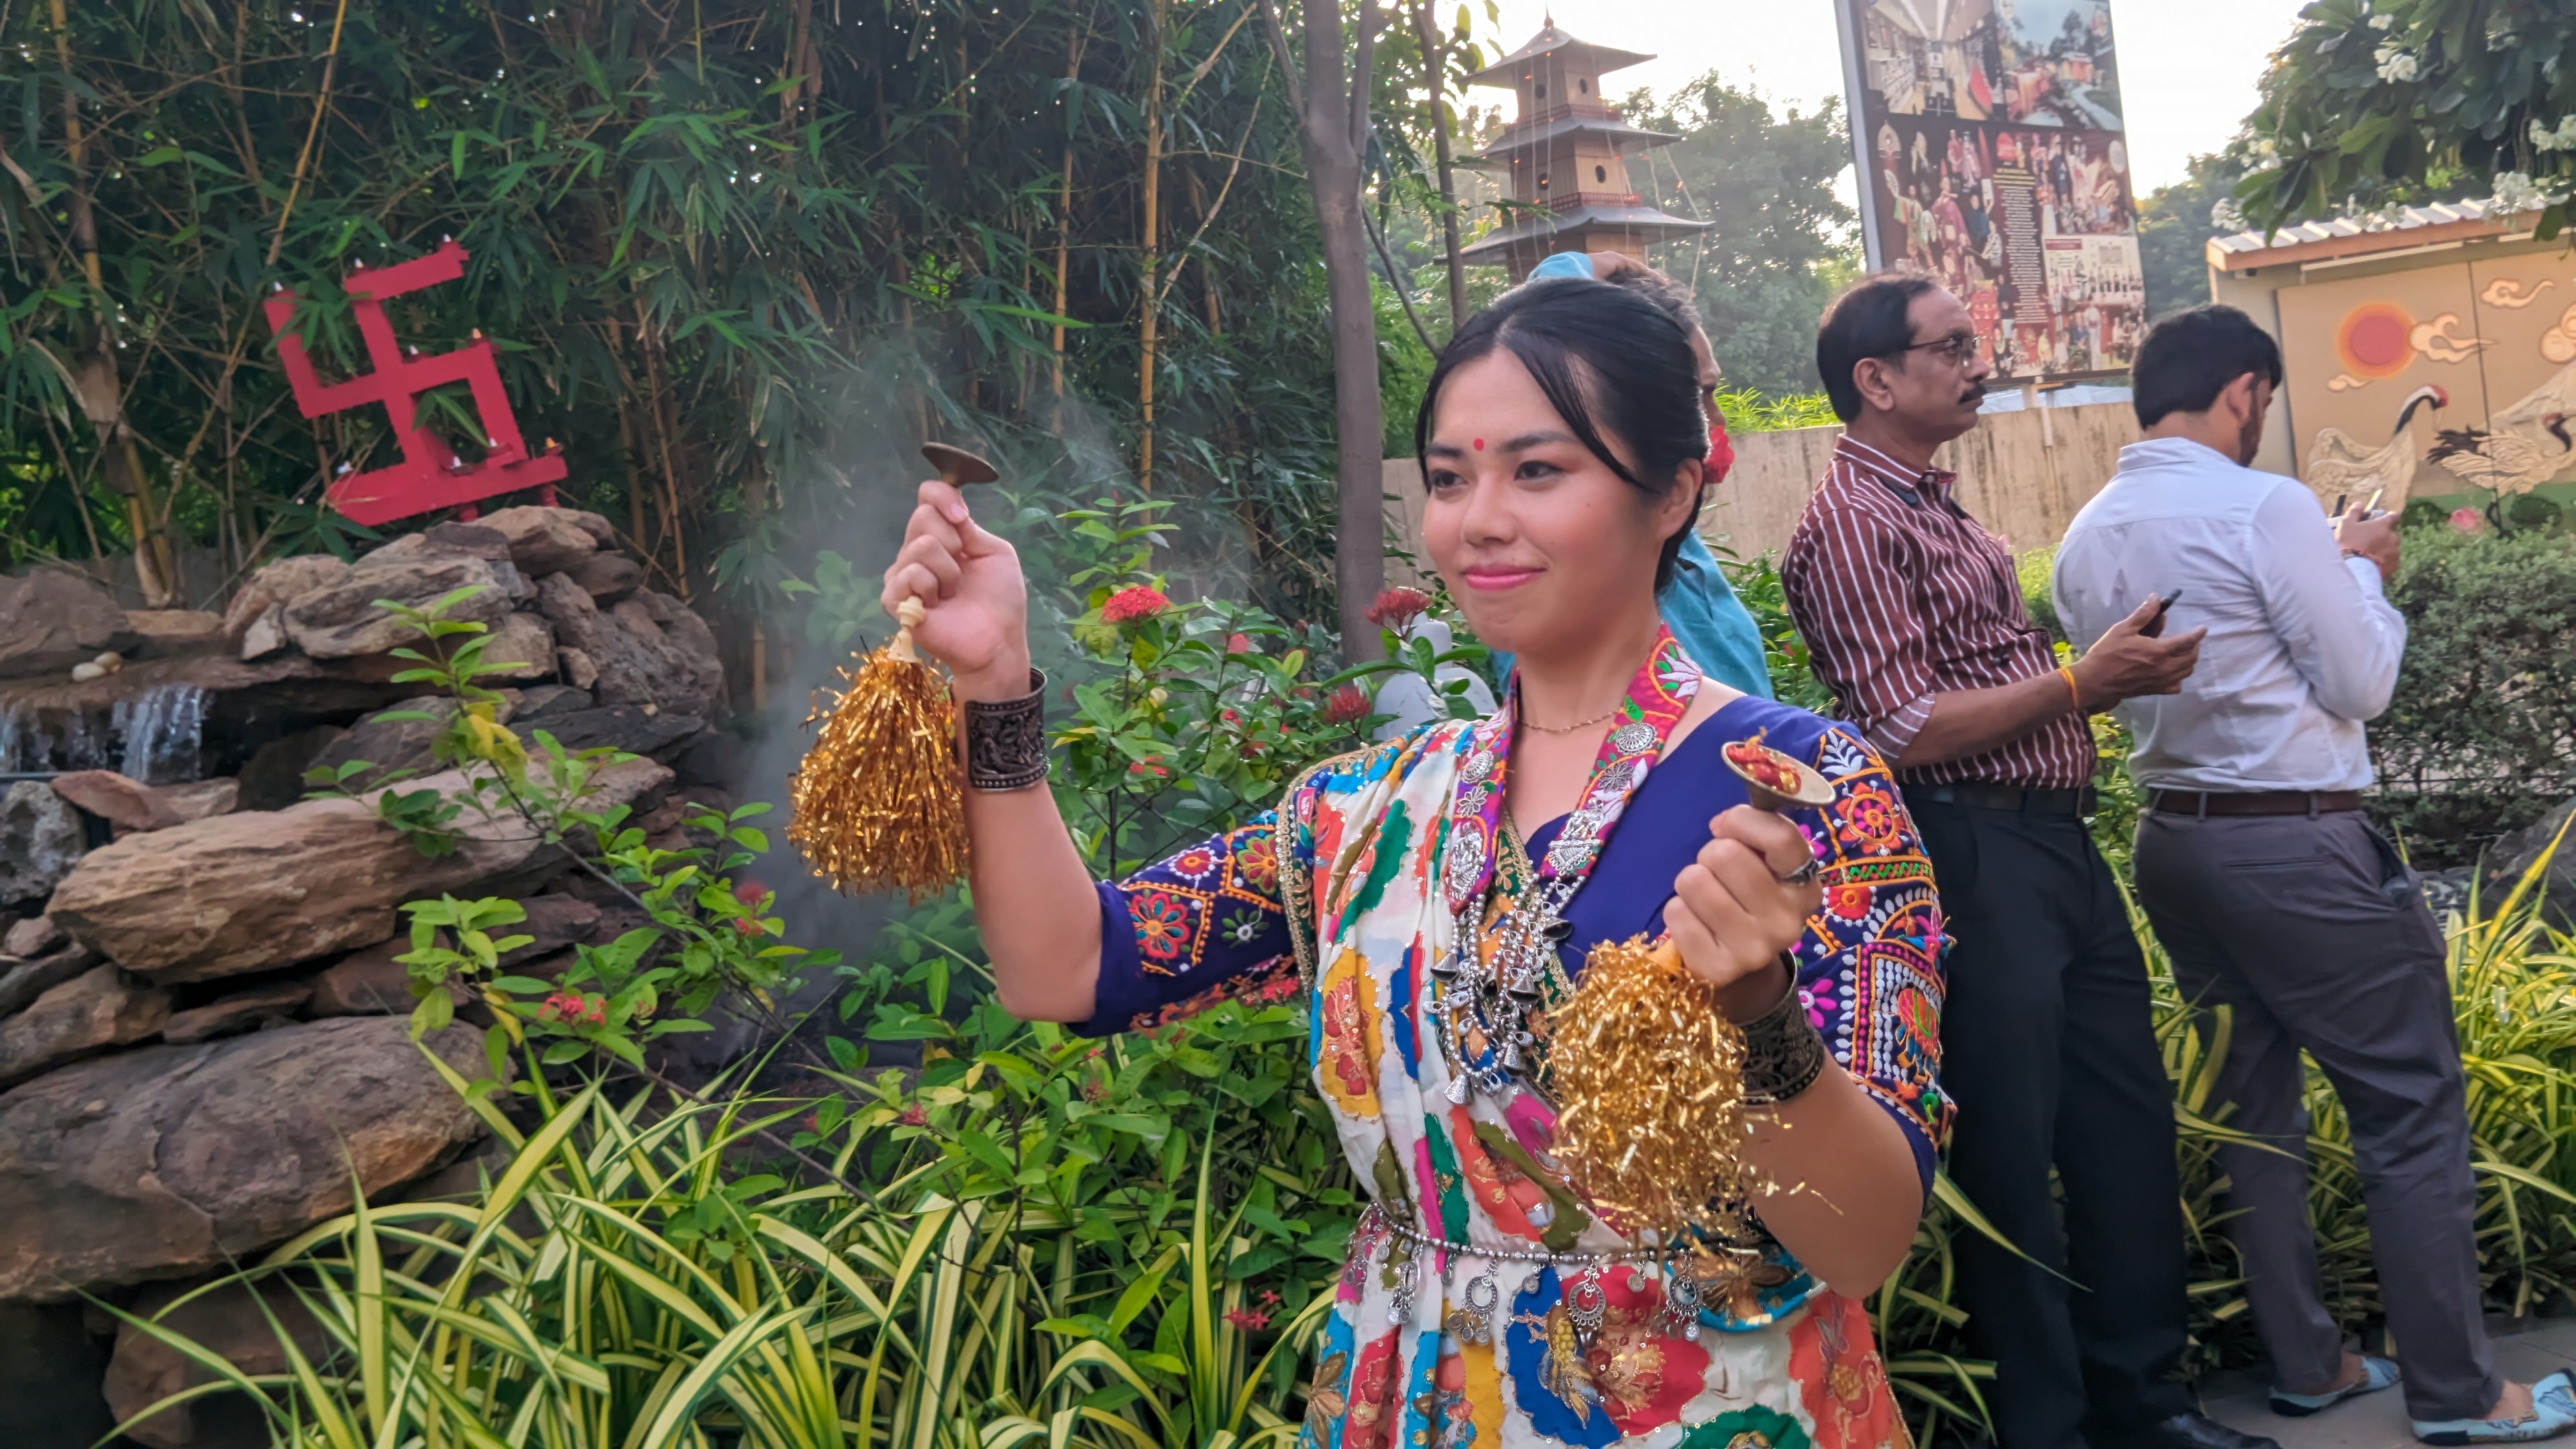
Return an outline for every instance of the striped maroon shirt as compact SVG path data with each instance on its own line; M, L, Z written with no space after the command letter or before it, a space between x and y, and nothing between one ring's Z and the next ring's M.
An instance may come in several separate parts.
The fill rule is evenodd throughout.
M1837 694L1842 710L1890 760L1902 754L1930 716L1936 694L2006 685L2055 671L2057 664L2048 635L2030 621L2006 545L1971 518L1953 499L1954 474L1936 469L1916 473L1882 452L1844 437L1795 530L1780 567L1789 611L1809 647L1818 678ZM2085 721L2068 713L1988 753L1898 771L1904 783L1979 782L2046 788L2078 787L2092 780L2097 755Z

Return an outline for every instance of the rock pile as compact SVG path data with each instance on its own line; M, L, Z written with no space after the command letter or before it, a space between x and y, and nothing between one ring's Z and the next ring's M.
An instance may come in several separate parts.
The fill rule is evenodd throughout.
M472 1145L480 1127L405 1030L411 1006L400 905L422 897L506 895L525 902L533 942L507 960L513 971L543 976L643 919L515 822L461 816L462 848L428 859L378 819L366 792L405 769L399 789L463 793L462 775L430 772L435 723L382 717L423 686L393 684L395 647L418 644L376 601L428 605L470 588L446 612L488 626L487 660L507 664L502 719L529 741L542 729L570 750L609 745L641 757L596 771L590 806L629 805L636 825L674 845L686 803L731 804L717 779L727 741L710 727L725 693L714 635L684 603L649 589L595 514L523 506L402 537L354 561L307 555L270 564L245 580L224 613L124 612L87 580L53 571L0 581L0 796L0 1223L0 1344L31 1323L80 1325L79 1298L160 1302L349 1207L353 1180L374 1200L401 1193ZM146 1338L121 1334L106 1380L126 1413L195 1371ZM205 1444L212 1417L173 1411L131 1432L156 1449ZM469 1077L485 1070L479 1032L462 1023L424 1044ZM305 769L360 761L345 798L303 800ZM205 1330L263 1339L255 1304L236 1293L239 1322ZM0 1363L0 1399L32 1391ZM202 1318L230 1300L215 1294L189 1310ZM114 651L118 668L71 672Z

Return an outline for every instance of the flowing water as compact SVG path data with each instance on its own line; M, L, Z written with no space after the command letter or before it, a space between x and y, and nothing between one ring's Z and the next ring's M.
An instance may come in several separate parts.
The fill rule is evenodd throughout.
M158 785L184 783L200 779L203 730L211 696L200 686L182 683L155 684L118 700L107 711L40 709L23 700L0 699L0 773L114 769L139 782Z
M122 740L119 772L144 784L185 783L199 778L202 735L209 697L205 688L191 684L161 684L115 702L111 718L111 731Z

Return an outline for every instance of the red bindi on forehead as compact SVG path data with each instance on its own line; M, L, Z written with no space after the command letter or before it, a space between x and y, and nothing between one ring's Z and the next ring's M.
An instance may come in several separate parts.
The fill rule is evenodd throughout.
M1472 440L1474 449L1478 451L1484 450L1485 446L1485 441L1480 437Z

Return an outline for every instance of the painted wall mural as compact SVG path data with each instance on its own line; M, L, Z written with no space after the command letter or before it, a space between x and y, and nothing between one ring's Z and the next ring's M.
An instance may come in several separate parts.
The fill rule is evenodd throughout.
M2000 380L2118 376L2128 368L2143 329L2144 287L2108 0L1837 0L1843 14L1866 251L1872 268L1908 267L1934 275L1966 303L1986 355Z
M2452 263L2386 275L2287 289L2278 294L2295 449L2301 477L2329 509L2337 498L2381 496L2383 508L2403 509L2410 503L2479 509L2501 528L2555 516L2576 483L2576 258L2556 253Z

